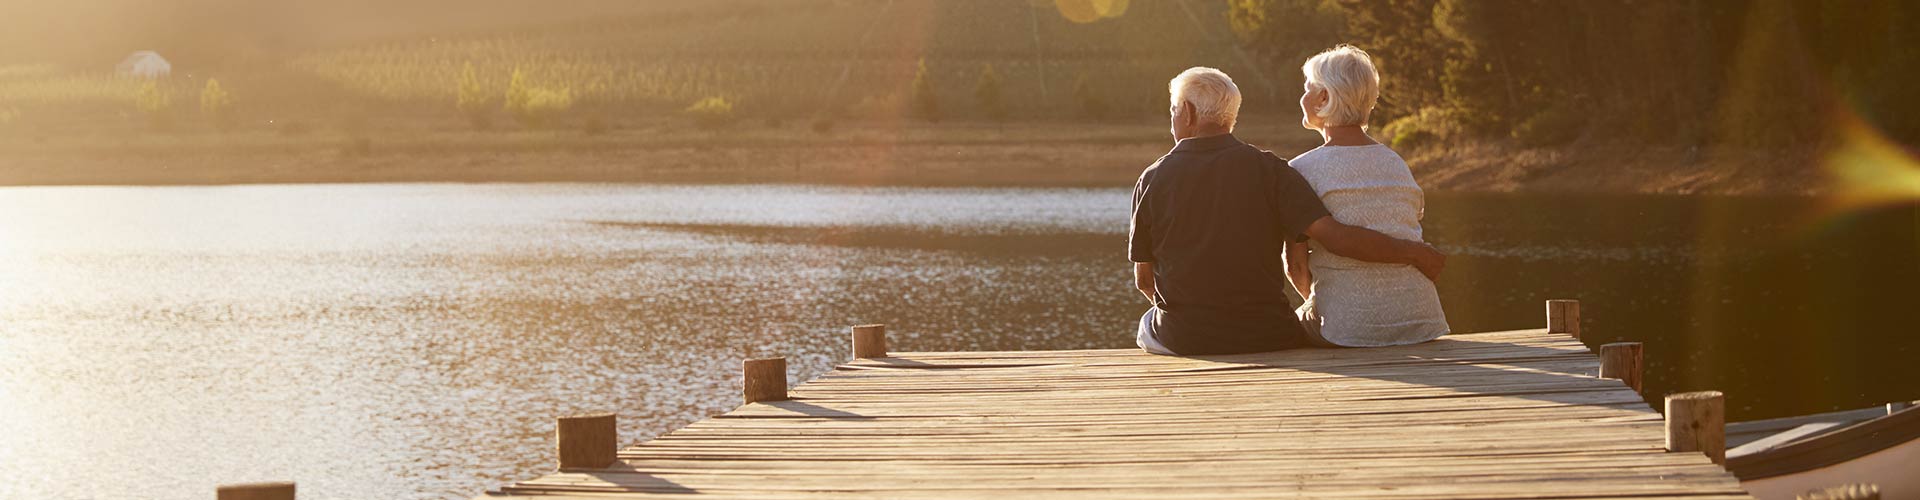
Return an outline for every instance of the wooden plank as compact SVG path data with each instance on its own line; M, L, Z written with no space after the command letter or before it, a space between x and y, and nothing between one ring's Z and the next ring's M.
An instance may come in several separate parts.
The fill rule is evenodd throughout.
M1572 338L1535 329L1448 336L1427 344L1375 349L1323 349L1188 358L1150 355L1132 349L1023 352L892 353L886 358L858 359L788 392L791 400L751 403L618 452L619 462L604 470L563 472L504 486L498 495L585 499L704 496L710 498L1308 498L1747 498L1736 481L1702 454L1664 452L1665 425L1640 396L1616 381L1597 379L1598 360Z

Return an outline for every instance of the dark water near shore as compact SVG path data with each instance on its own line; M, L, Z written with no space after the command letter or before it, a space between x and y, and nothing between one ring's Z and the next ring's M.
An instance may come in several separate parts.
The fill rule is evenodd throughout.
M751 356L787 355L797 382L821 374L846 357L845 325L888 322L896 351L1127 347L1140 308L1122 254L1127 198L1124 190L839 188L783 186L319 185L167 188L0 188L0 430L0 498L207 498L216 484L262 480L297 480L304 498L460 498L550 468L552 415L617 410L627 441L637 441L737 405L739 360ZM1647 394L1713 388L1727 392L1733 419L1762 418L1920 398L1920 330L1911 319L1920 295L1920 219L1912 205L1831 214L1811 199L1626 196L1471 195L1431 197L1428 238L1455 256L1439 287L1456 332L1539 327L1547 298L1580 298L1590 344L1631 339L1648 343Z

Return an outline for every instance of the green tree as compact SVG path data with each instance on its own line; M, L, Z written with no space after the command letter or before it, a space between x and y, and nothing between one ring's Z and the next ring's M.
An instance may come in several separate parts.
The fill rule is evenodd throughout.
M531 116L528 112L528 105L532 99L532 89L522 69L516 68L511 75L509 84L504 96L504 110L524 125L528 125L531 120Z
M916 74L912 83L911 108L915 117L934 123L940 122L940 114L938 98L934 90L925 59L921 58L918 62Z
M495 100L493 94L489 93L477 75L476 69L470 61L464 65L458 87L456 106L459 111L476 130L488 130L491 126L493 109ZM520 76L517 70L516 78Z
M1731 77L1720 100L1718 136L1720 143L1755 148L1809 141L1808 137L1815 135L1820 124L1814 118L1822 112L1815 81L1816 71L1809 67L1801 40L1803 20L1793 12L1791 4L1762 2L1752 6L1746 17L1745 35L1730 58Z
M1364 49L1374 56L1376 66L1383 76L1380 103L1374 114L1375 121L1387 121L1420 113L1423 109L1444 106L1445 96L1440 81L1454 44L1438 33L1432 18L1435 0L1381 0L1362 2L1345 2L1337 4L1341 17L1345 18L1343 39ZM1290 68L1298 65L1305 58L1299 58L1276 67Z
M511 78L510 83L505 95L505 110L524 126L530 128L537 128L545 126L557 115L570 109L574 103L571 90L566 88L555 89L535 86L528 81L523 71L516 69Z
M1454 43L1458 49L1446 58L1441 84L1450 105L1475 111L1469 116L1480 120L1472 125L1482 130L1492 130L1514 122L1508 112L1519 108L1516 77L1508 60L1502 37L1505 24L1501 18L1504 6L1475 0L1441 0L1434 6L1433 23L1441 34Z
M985 116L996 122L1004 122L1007 117L1007 111L1004 104L1002 80L993 66L989 63L982 65L982 69L974 90L975 97Z
M1241 43L1251 50L1277 62L1285 62L1284 67L1295 67L1306 57L1344 41L1346 17L1338 4L1324 0L1229 0L1228 5L1228 19L1230 27Z
M696 102L683 110L684 114L688 116L698 127L709 130L716 130L732 123L734 119L734 105L724 97L708 97Z
M533 93L533 97L528 104L528 111L534 118L534 124L541 126L551 123L555 118L571 109L575 102L571 89L567 88L556 89L546 88L536 88Z
M1082 73L1076 79L1073 88L1073 92L1082 116L1090 119L1101 120L1106 119L1110 110L1108 103L1097 93L1086 74Z
M1339 25L1339 39L1370 51L1382 75L1382 102L1375 121L1396 123L1405 138L1511 138L1522 144L1551 145L1587 138L1691 146L1714 144L1754 148L1803 148L1824 142L1835 114L1858 115L1898 142L1920 142L1920 94L1906 89L1920 77L1920 51L1902 50L1920 43L1920 4L1902 0L1816 1L1622 0L1228 0L1228 20L1247 48L1270 59L1273 68L1295 68L1308 53L1332 44L1311 34ZM1344 22L1306 21L1325 8L1334 11Z
M223 132L229 132L234 126L234 120L232 114L232 99L228 92L224 90L217 79L209 78L200 95L200 109L202 113L213 125L216 130Z
M161 131L171 130L173 122L174 107L170 92L154 80L148 80L142 84L135 97L135 106L147 119L150 127L154 130Z

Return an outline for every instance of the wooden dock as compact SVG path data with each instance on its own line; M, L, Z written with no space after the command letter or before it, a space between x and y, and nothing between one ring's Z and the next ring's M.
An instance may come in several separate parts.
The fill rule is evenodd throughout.
M750 361L746 371L748 405L614 453L613 416L562 419L559 472L510 484L480 497L529 496L548 498L852 498L1749 498L1734 478L1709 458L1719 431L1717 393L1686 399L1667 413L1701 418L1671 427L1629 385L1638 385L1639 348L1609 352L1609 370L1630 382L1599 378L1601 359L1550 319L1548 329L1455 335L1419 345L1368 349L1311 349L1246 355L1183 357L1149 355L1135 349L1023 352L885 353L883 335L868 327L862 358L786 392L784 362ZM756 384L756 371L781 377Z

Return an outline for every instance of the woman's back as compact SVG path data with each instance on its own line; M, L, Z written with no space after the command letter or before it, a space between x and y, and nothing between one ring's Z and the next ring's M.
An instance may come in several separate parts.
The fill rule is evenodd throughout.
M1317 328L1319 337L1341 346L1362 347L1410 344L1431 340L1449 332L1433 283L1409 265L1364 262L1330 253L1317 242L1310 242L1313 251L1308 263L1313 275L1311 295L1301 310L1310 330ZM1306 153L1288 163L1303 175L1338 222L1360 226L1403 240L1421 241L1424 196L1403 159L1385 145L1323 146Z

